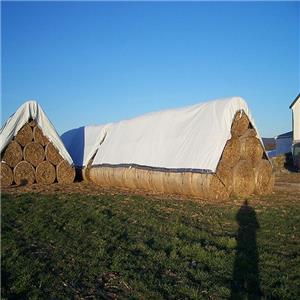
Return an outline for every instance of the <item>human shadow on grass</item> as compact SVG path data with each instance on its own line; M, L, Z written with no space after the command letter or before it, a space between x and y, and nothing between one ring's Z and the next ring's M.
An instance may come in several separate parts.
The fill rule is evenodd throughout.
M231 286L231 295L230 299L261 299L260 279L259 272L259 257L257 247L256 232L259 228L259 224L256 215L255 210L249 205L246 199L236 215L236 219L239 225L237 236L237 249L233 269L233 276Z

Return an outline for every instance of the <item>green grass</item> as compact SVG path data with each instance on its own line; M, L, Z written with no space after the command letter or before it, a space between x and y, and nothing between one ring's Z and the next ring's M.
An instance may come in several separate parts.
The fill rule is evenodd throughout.
M2 195L2 299L110 299L116 297L120 299L203 299L251 299L295 299L300 295L299 260L300 246L299 227L300 205L263 205L258 202L253 209L239 210L240 206L203 203L167 199L163 200L124 195L106 195L96 196L74 195L52 195L25 194L18 196ZM268 203L273 201L272 196L262 199ZM239 218L240 228L237 222Z

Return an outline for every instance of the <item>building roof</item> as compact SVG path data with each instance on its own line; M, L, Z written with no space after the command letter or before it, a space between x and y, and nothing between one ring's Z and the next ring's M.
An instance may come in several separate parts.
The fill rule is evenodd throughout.
M293 131L289 131L291 132L287 132L276 136L276 139L291 138L293 137Z
M300 99L300 92L294 100L289 107L291 109L297 101L298 100Z

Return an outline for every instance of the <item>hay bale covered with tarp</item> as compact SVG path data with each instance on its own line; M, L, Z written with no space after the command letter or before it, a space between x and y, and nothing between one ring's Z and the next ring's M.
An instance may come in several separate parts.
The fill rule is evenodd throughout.
M40 106L36 101L28 101L21 106L7 121L1 129L0 135L1 145L0 151L1 153L1 186L8 186L14 184L21 185L37 183L44 184L50 184L56 181L60 183L66 183L73 182L75 169L71 158L55 129ZM65 172L61 172L57 177L56 165L63 162Z
M74 160L80 154L80 162L76 163L77 167L82 170L84 178L102 186L122 188L158 193L183 195L209 199L223 199L232 194L238 196L245 196L255 193L262 193L265 186L271 191L271 166L264 149L253 119L246 103L242 98L236 97L203 103L187 107L147 114L136 118L102 126L88 126L71 130L62 135L62 139ZM262 175L258 175L260 171L265 168Z

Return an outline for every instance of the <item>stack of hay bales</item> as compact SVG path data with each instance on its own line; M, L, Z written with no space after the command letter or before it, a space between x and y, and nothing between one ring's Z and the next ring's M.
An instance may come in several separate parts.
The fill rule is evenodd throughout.
M245 197L255 193L259 195L272 193L274 183L274 176L272 172L272 166L266 156L262 145L246 114L242 114L238 113L233 121L231 131L232 138L226 142L217 170L214 174L189 171L181 171L157 170L151 168L135 166L125 167L92 167L91 160L84 170L84 178L100 185L107 187L127 188L133 190L140 190L157 193L182 195L208 199L225 199L232 195L241 197Z
M61 155L56 147L44 133L42 128L41 128L36 120L29 119L17 132L3 149L1 153L1 186L9 186L14 183L17 185L30 185L34 183L43 184L51 184L55 182L65 184L74 182L75 172L74 167Z
M161 116L167 120L174 120L173 125L177 129L170 133L165 127L154 129L156 125L153 121L153 129L155 133L152 137L147 128L140 130L139 125L144 126L146 121L152 118L155 114L131 120L131 124L120 122L108 129L106 138L97 150L96 158L91 157L88 163L83 166L83 178L101 186L123 188L134 190L140 190L152 193L175 194L210 199L225 199L232 195L240 197L244 197L254 194L261 195L271 193L274 185L274 178L272 167L256 129L255 125L245 102L240 98L233 98L223 100L184 110L187 114L194 110L191 120L196 128L191 136L182 135L180 126L176 127L176 110L171 117L166 113ZM194 161L195 168L187 167L172 168L156 166L147 163L153 156L164 157L168 160L168 154L178 157L178 151L184 150L184 156L200 157L203 162ZM150 158L145 154L142 163L136 162L130 151L135 152L140 158L139 152L135 150L145 138L151 151L147 152ZM170 149L168 142L160 144L161 150L152 145L156 143L155 136L161 139L167 138L178 141L178 150ZM208 129L210 122L214 122L213 117L219 117L218 123L211 136L201 129L202 125ZM202 157L197 154L197 149L188 149L193 143L194 138L197 146L205 148L206 142L210 144L209 151L205 150L201 152ZM220 154L210 153L215 151L214 146L219 147L221 143L214 137L223 135L229 136L224 141ZM201 168L203 163L206 167L216 155L218 159L217 166L213 168ZM188 127L187 134L194 128L185 120L184 126ZM209 107L202 116L196 115L203 108ZM137 128L138 133L133 137L129 134ZM203 116L207 120L201 125L196 122L202 122ZM151 122L147 123L148 129L152 126ZM201 131L199 139L197 129ZM225 132L218 135L218 130ZM128 135L128 141L123 137ZM173 158L174 165L178 164ZM120 142L115 138L120 137ZM220 112L216 113L220 106ZM210 116L205 115L206 111ZM114 148L116 152L111 151Z

